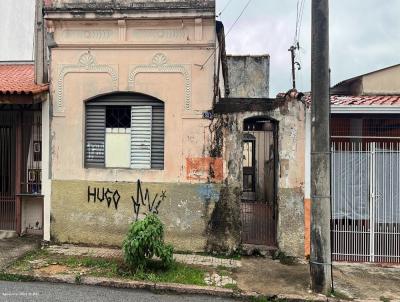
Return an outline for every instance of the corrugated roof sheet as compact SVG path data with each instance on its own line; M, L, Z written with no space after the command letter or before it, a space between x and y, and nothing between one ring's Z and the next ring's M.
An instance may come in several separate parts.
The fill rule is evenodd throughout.
M7 94L35 94L49 90L48 89L48 84L40 85L35 84L34 69L34 64L0 64L0 93Z

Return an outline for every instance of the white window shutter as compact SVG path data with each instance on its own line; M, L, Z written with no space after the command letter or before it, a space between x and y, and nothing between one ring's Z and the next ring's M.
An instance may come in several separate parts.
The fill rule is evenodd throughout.
M131 113L131 168L136 169L151 169L151 150L152 116L152 106L131 106Z

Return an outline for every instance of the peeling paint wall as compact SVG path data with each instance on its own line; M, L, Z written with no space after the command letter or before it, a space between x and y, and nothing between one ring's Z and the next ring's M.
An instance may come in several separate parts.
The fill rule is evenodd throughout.
M278 171L277 198L278 214L277 237L279 249L288 255L299 257L304 257L304 181L305 133L305 105L296 99L288 99L283 105L276 109L266 112L247 112L224 114L221 118L235 120L236 127L230 127L225 129L224 144L225 149L224 157L228 178L231 176L231 181L242 183L242 159L243 123L245 119L258 116L267 117L275 120L278 124Z
M46 1L45 15L48 35L52 43L50 58L51 97L50 156L51 191L51 238L56 241L105 245L120 245L129 227L129 223L145 214L133 212L138 205L137 180L141 180L143 192L149 189L152 211L158 211L161 219L166 224L166 239L179 250L204 251L206 245L208 224L213 210L220 194L220 184L224 178L222 158L209 154L210 134L210 120L203 118L203 112L211 110L213 105L214 59L203 68L198 67L214 52L216 40L215 0L187 1L118 1L110 0L100 1ZM164 169L98 168L85 168L85 100L104 94L117 92L143 93L159 99L164 103Z
M160 218L165 225L166 241L173 244L176 250L187 251L204 251L207 239L205 232L211 214L219 197L220 185L214 184L144 183L139 184L144 197L146 192L150 195L148 200L144 199L142 205L138 191L138 183L71 181L53 181L52 196L52 211L51 236L53 241L120 246L131 222L142 218L151 211L157 211ZM141 203L140 207L135 207L134 201ZM103 196L103 188L107 192ZM92 195L95 191L97 196Z
M269 55L251 56L237 56L229 55L227 57L228 73L230 92L229 97L238 98L269 98L269 78L270 60Z

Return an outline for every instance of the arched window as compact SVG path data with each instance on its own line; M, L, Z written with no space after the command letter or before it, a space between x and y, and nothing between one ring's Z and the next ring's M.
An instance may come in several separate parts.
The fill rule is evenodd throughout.
M85 108L85 167L110 168L153 169L164 169L164 103L156 98L142 94L121 92L99 96L86 101Z

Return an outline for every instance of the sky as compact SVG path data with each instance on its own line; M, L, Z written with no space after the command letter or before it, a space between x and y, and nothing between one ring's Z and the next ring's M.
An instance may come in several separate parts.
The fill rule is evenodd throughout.
M34 26L35 0L0 0L0 61L8 61L25 60L29 61L33 60L33 46Z
M331 81L332 85L351 77L396 64L400 63L400 0L330 0L330 55ZM270 97L274 97L279 92L285 92L291 88L291 65L289 48L294 42L296 24L297 6L298 0L251 0L250 4L234 27L232 25L249 0L216 0L217 8L217 15L224 9L219 19L224 23L226 33L231 29L226 38L227 50L228 54L270 54ZM0 0L0 60L32 60L34 0ZM304 0L304 8L299 37L300 49L297 53L297 60L301 65L301 70L296 72L298 91L310 91L311 31L311 0ZM29 6L29 9L14 9L15 6Z
M330 52L331 84L333 85L343 80L372 71L400 63L400 0L330 0ZM279 92L285 92L291 88L291 61L289 47L293 44L296 26L297 0L252 0L247 9L226 38L227 54L270 54L270 97L274 97ZM311 78L311 0L305 0L302 22L299 38L300 49L297 53L297 60L301 65L301 70L296 72L297 82L297 90L302 91L309 91ZM229 30L248 0L217 0L217 15L225 8L219 19L225 24L225 33ZM226 7L229 1L232 2Z

